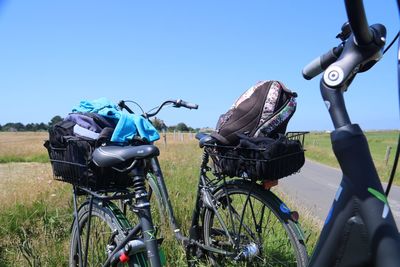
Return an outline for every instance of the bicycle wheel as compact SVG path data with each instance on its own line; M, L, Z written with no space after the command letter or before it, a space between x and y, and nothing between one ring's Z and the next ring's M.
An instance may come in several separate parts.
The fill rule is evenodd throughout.
M78 213L79 229L80 236L78 234L77 224L75 222L72 229L70 249L69 266L80 266L80 259L83 263L86 257L87 261L86 266L102 266L108 256L119 243L126 237L125 234L127 230L130 226L118 208L112 202L105 202L101 205L94 200L92 207L90 223L90 229L89 234L87 231L89 223L89 208L90 206L88 202L84 203L80 208ZM79 253L78 242L79 236L81 239L82 253ZM87 255L85 253L87 245Z
M212 265L220 266L286 266L306 266L308 261L307 253L299 225L290 219L290 211L283 202L270 191L264 190L260 187L243 181L236 180L217 190L214 194L216 213L211 209L205 209L203 220L204 243L231 253L230 257L209 253L208 257Z

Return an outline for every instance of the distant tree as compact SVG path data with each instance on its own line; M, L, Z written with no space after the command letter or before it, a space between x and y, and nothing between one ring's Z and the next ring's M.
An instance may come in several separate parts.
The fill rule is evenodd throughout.
M49 129L49 126L46 124L42 122L43 123L38 124L37 129L39 131L45 131Z
M18 131L24 131L25 129L25 125L19 122L17 123L15 123L15 127L17 130Z
M154 127L159 131L161 131L165 129L166 131L167 127L164 122L164 121L156 117L153 117L155 118L151 120L151 121Z
M167 131L172 132L174 132L176 130L176 126L174 125L172 126L168 126Z
M63 120L63 118L61 116L57 115L53 117L48 124L48 127L50 127Z
M19 123L7 123L4 125L0 125L0 131L7 131L11 132L20 131L44 131L48 130L48 124L42 123L29 123L25 125L21 123L17 122Z
M13 131L11 132L18 131L22 131L26 128L25 127L22 123L7 123L3 126L3 130L6 131Z
M10 129L12 127L11 123L6 123L6 124L2 126L2 131L9 131L9 127Z
M187 125L185 123L181 122L182 123L178 123L176 126L176 130L179 131L189 131L189 129Z
M25 126L25 131L36 131L37 129L37 124L35 123L30 123Z
M18 123L14 123L13 126L16 130L17 131L24 131L25 129L25 128L24 124L23 124L19 122Z

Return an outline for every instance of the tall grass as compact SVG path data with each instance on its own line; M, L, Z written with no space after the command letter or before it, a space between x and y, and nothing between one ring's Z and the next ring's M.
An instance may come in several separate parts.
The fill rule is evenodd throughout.
M0 201L1 205L0 212L0 266L66 266L68 253L69 231L72 219L70 187L58 182L53 181L49 164L37 163L9 163L0 165Z
M0 208L0 266L68 266L70 228L72 221L71 185L60 183L52 180L49 164L37 163L9 163L0 165L0 188L5 195L1 202L7 203ZM182 231L187 234L190 225L193 208L202 150L198 148L197 142L192 140L176 141L171 140L166 147L161 141L158 145L161 151L160 162L168 189L171 202L178 222L181 226ZM153 216L159 223L159 235L165 238L162 247L165 252L169 266L186 266L186 257L184 249L175 239L167 222L162 221L155 208ZM312 247L315 242L313 238L316 234L315 225L308 223L305 231L309 241L308 247ZM1 183L7 177L12 177L6 182ZM201 265L208 265L204 261ZM137 219L131 216L132 221ZM281 193L277 193L282 197Z
M43 146L44 140L48 138L48 133L46 132L0 132L0 163L19 162L49 162L46 149Z
M1 206L0 211L4 209L20 203L29 203L38 198L42 192L48 192L54 195L60 184L53 181L51 169L49 164L35 163L9 163L7 164L0 164L0 200Z
M19 203L0 211L0 266L66 266L68 254L69 232L72 210L65 189L59 188L57 197L45 192L39 195L38 198L29 203Z
M47 153L43 146L43 140L47 138L47 133L0 133L0 164L0 178L0 249L0 266L67 266L70 229L72 221L71 186L53 181L49 163L14 163L17 162L47 162ZM166 147L161 140L157 143L161 151L160 161L176 218L183 232L187 234L190 224L199 170L199 165L202 151L198 147L197 142L186 137L183 141L180 136L169 135ZM387 177L388 169L384 161L387 146L393 146L392 154L388 166L392 161L398 132L375 132L366 134L369 141L371 150L381 177ZM306 138L307 157L337 167L337 163L332 152L328 134L321 134L313 133ZM159 232L165 239L163 245L168 261L177 266L186 266L186 259L185 252L181 245L175 240L167 222L163 221L159 226ZM278 185L276 193L293 209L298 209L308 242L309 251L314 245L321 224L313 219L308 211L298 206L287 196L280 192ZM155 220L160 222L162 220L158 213L154 213ZM399 183L399 174L397 173L395 182Z
M0 163L21 162L37 162L44 163L49 162L47 152L43 145L43 141L48 138L48 133L44 132L18 132L14 133L0 132ZM399 131L377 131L375 132L365 132L366 136L369 142L370 149L377 169L382 181L387 181L394 158ZM331 166L338 168L339 166L331 148L330 137L328 133L319 133L315 132L308 135L305 140L305 145L307 150L306 157L312 160ZM179 134L167 133L167 144L183 144L193 142L193 134ZM386 151L388 146L392 148L389 160L386 164L385 157ZM395 184L400 185L400 172L397 172L395 182ZM164 142L159 140L159 146L164 148Z

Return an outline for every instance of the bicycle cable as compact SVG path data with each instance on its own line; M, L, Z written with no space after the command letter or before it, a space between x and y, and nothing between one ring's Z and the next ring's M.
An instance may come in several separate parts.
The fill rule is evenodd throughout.
M140 111L141 110L143 114L145 113L143 109L140 104L139 104L136 102L132 100L125 100L126 103L132 103L139 107Z
M384 49L383 54L384 54L389 50L396 40L397 39L399 38L400 32L400 31L399 31L388 46Z

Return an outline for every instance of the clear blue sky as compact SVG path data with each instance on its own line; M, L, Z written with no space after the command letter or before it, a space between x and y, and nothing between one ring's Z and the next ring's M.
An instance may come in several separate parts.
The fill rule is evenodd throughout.
M218 1L212 0L190 1L106 1L96 0L78 1L74 0L62 1L47 0L25 1L0 1L0 124L11 122L47 122L55 115L65 116L80 100L107 97L114 101L130 99L140 102L145 110L151 109L165 99L178 98L199 104L199 110L167 109L159 115L169 126L182 121L193 127L214 126L220 114L225 112L240 94L259 80L277 79L282 81L290 88L298 93L298 109L290 124L290 130L312 130L333 129L319 92L319 78L306 82L301 75L302 68L312 59L339 43L335 38L346 18L343 1L324 0L280 1L263 0L255 1ZM399 128L399 119L396 66L396 45L370 73L359 75L347 94L347 104L353 120L366 129L387 129ZM396 0L364 0L370 24L381 22L386 25L389 42L400 28Z

